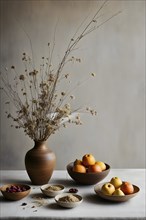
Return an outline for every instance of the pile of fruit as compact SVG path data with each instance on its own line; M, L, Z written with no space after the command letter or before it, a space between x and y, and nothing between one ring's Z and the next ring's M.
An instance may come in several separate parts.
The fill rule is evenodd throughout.
M22 192L27 190L23 185L23 187L16 185L18 186L12 185L11 186L6 188L6 192L13 193L18 192Z
M96 161L94 156L91 154L85 154L82 158L82 160L76 159L73 164L73 170L74 172L85 173L98 173L103 171L106 170L106 164L104 162L100 161Z
M122 181L121 179L117 177L113 177L110 181L110 182L104 184L101 189L102 193L106 195L110 195L121 196L128 195L134 193L134 189L133 185L129 182Z

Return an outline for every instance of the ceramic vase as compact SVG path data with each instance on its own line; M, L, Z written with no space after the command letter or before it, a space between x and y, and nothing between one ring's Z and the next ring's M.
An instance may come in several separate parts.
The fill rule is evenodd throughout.
M34 147L26 153L25 160L25 164L26 170L31 181L33 185L42 185L48 183L52 175L54 168L55 168L56 160L55 154L51 151L49 147L48 148L46 142L42 142L36 141L34 143Z

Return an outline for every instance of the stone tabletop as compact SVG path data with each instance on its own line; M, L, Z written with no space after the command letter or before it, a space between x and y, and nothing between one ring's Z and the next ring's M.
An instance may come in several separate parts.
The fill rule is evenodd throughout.
M88 219L93 220L97 219L104 220L110 219L114 220L123 219L135 219L139 220L142 219L146 219L145 200L146 197L145 192L145 169L111 169L109 174L102 182L109 181L112 177L117 176L123 180L128 181L140 188L140 191L137 196L130 200L126 202L120 203L115 203L108 201L102 199L97 196L94 191L94 185L87 186L83 185L78 185L71 179L66 170L55 170L49 183L53 184L54 183L63 184L67 193L69 189L74 187L78 189L78 193L83 197L83 201L78 207L71 209L66 209L58 206L53 198L45 197L40 190L40 186L36 186L32 185L27 175L26 171L20 170L3 170L0 172L1 180L1 186L7 183L22 183L27 184L31 186L31 193L26 197L21 200L17 201L8 201L3 198L2 193L0 196L0 215L2 220L9 219L40 219L57 220L61 219L68 220L79 220L83 219L88 220Z

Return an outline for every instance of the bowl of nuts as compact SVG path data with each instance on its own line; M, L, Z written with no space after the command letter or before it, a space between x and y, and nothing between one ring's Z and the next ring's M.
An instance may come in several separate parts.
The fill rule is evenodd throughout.
M21 184L17 184L13 183L15 184L8 184L4 185L1 187L0 188L1 192L6 199L16 201L16 200L20 200L27 196L30 193L31 187L27 185Z

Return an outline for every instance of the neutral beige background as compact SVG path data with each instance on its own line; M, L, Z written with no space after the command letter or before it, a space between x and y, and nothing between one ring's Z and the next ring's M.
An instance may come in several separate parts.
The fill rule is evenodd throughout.
M82 58L82 63L68 66L67 71L71 72L75 82L81 81L92 72L95 72L97 76L94 80L90 80L85 84L74 92L76 97L76 106L89 105L97 109L98 113L98 117L93 117L87 114L82 116L83 125L78 127L73 125L61 130L49 139L48 144L55 153L57 157L56 169L65 169L67 163L81 157L86 153L93 153L97 160L108 162L113 168L143 168L145 165L145 111L144 101L145 87L144 81L145 75L145 1L138 0L126 1L119 0L115 1L109 1L102 14L107 17L122 9L122 13L103 26L97 31L87 36L78 46L78 50L74 52L76 56ZM1 63L5 66L15 64L20 70L21 55L23 51L30 53L30 47L28 39L24 33L24 28L32 40L32 45L34 49L36 64L40 57L47 54L47 43L52 40L55 27L57 23L55 55L54 63L58 62L64 51L69 40L72 36L78 26L85 17L95 12L98 6L97 1L37 1L33 0L25 1L1 1ZM1 169L24 169L24 158L25 154L34 144L28 137L24 136L23 131L10 128L10 122L5 116L5 105L6 97L1 93L1 116L0 145ZM100 0L99 4L103 3Z

